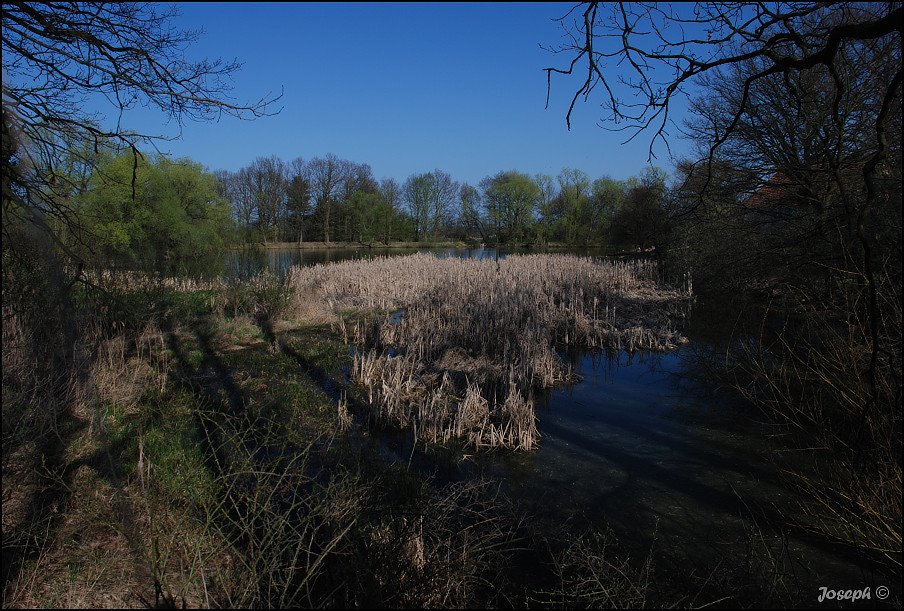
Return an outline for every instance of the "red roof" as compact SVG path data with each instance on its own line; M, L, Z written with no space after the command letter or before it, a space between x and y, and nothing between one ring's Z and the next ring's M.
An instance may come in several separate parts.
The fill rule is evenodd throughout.
M748 208L759 208L757 209L769 208L780 203L788 197L789 193L789 187L795 184L784 174L780 172L775 174L746 200L742 204Z

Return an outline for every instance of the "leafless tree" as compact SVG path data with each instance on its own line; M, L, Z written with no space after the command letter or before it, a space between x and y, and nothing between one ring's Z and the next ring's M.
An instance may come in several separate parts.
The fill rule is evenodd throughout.
M209 119L227 115L243 118L259 117L271 113L273 96L249 102L236 101L229 96L231 77L240 67L239 63L204 59L194 62L185 56L186 47L199 38L201 32L179 30L172 25L177 8L162 9L150 3L68 3L8 2L2 6L2 46L3 196L6 221L16 216L41 227L55 238L47 223L77 224L63 196L73 188L70 177L59 168L61 160L82 154L81 162L92 163L90 154L104 146L129 147L138 155L138 146L162 138L157 134L131 132L124 127L127 111L139 105L158 108L170 121L181 127L186 119ZM115 123L105 125L105 116L88 110L95 102L105 99L115 114Z
M252 227L257 220L257 210L252 189L253 182L249 168L245 167L236 172L228 172L223 179L225 183L224 196L231 202L232 216L236 223L242 228L247 230Z
M323 225L323 242L330 242L330 229L332 209L339 194L343 177L341 160L333 154L329 154L322 158L313 158L308 163L308 176L310 181L314 201L318 212L322 215Z
M311 186L306 162L301 157L291 160L288 169L287 200L287 211L291 218L294 232L298 236L297 240L299 244L304 241L305 218L308 214L310 206Z
M451 210L459 191L459 184L446 172L437 169L431 173L432 177L431 187L429 191L429 208L431 220L430 225L433 238L437 238L444 227L448 222Z
M287 194L287 168L285 162L277 156L256 158L242 173L246 188L251 197L261 235L265 242L269 239L278 242L280 225L285 213Z
M657 142L668 147L672 103L699 87L712 87L724 78L735 90L722 96L717 111L704 123L706 148L697 164L703 170L702 177L692 166L685 176L695 178L695 197L687 199L681 215L692 214L710 198L709 187L717 183L710 170L723 164L719 156L724 145L759 142L753 149L781 139L783 143L758 159L751 148L743 153L763 177L789 168L797 173L793 180L810 191L801 198L818 207L824 199L813 185L820 181L831 183L830 197L837 198L856 245L857 266L853 271L864 281L863 299L871 346L864 376L872 387L860 417L860 427L878 401L877 366L882 349L881 326L876 219L878 210L890 192L878 186L879 179L895 181L900 194L900 172L894 173L895 159L900 165L901 50L904 13L900 2L787 2L663 4L646 2L605 4L594 2L575 6L560 19L567 42L549 50L569 57L565 66L546 68L549 88L554 76L582 74L565 116L569 128L576 103L599 91L606 114L602 125L615 130L626 130L629 141L644 132L652 133L648 156L652 159ZM822 149L794 159L786 154L801 152L783 140L795 137L795 127L786 125L795 113L811 116L804 129L829 127L830 139L808 139ZM763 121L763 96L781 100L786 104L777 121ZM845 112L854 99L854 115ZM825 110L818 121L814 109ZM762 131L767 122L773 131Z
M447 220L458 193L459 186L449 174L441 170L410 176L403 185L404 196L411 216L415 224L415 236L418 241L429 232L436 238Z
M570 129L572 112L579 98L588 99L597 87L603 91L603 107L609 112L603 121L619 125L613 129L628 130L631 140L644 130L653 129L650 156L657 141L667 145L670 106L676 98L685 95L700 76L725 66L760 59L760 68L746 77L732 121L713 136L711 154L725 141L748 108L750 87L757 81L775 74L789 76L822 65L835 77L845 48L853 43L897 37L899 48L903 16L900 2L869 3L849 2L804 2L749 3L697 2L693 6L642 2L603 4L592 2L575 6L559 20L569 42L549 50L571 56L566 68L546 68L549 88L553 75L572 75L576 70L585 74L569 105L566 121ZM900 64L884 85L880 98L880 118L888 113L901 80ZM849 85L836 77L835 102L839 104ZM875 136L879 145L873 164L882 156L883 127L877 123Z

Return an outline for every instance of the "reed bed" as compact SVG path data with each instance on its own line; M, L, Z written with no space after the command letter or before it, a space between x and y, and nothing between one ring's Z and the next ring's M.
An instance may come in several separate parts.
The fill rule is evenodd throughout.
M420 439L442 444L460 438L477 447L502 447L528 451L536 447L538 439L533 391L572 379L573 373L558 351L570 349L667 350L687 341L675 328L675 321L685 317L690 299L689 287L671 288L659 283L655 264L647 261L612 262L565 255L516 255L497 262L439 258L416 253L408 257L380 258L292 268L288 284L295 300L324 302L331 310L360 312L354 323L338 322L341 333L356 347L351 375L362 390L370 421L412 427Z
M187 277L177 277L140 271L124 270L83 270L82 274L87 282L107 290L130 291L148 291L166 289L178 292L215 291L225 290L229 286L230 281L222 278L202 279Z

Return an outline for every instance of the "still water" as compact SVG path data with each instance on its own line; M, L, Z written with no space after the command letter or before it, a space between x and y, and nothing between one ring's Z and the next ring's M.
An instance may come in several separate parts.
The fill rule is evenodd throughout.
M876 578L868 567L852 560L850 551L828 544L799 526L809 501L782 481L770 460L781 446L772 438L776 432L739 406L733 395L717 383L711 368L732 337L734 321L724 319L726 309L714 304L697 303L685 332L691 343L665 354L578 353L568 356L581 381L551 389L538 399L539 450L529 453L489 452L465 457L456 468L459 477L487 476L534 514L557 522L572 521L577 529L589 526L609 529L623 546L641 555L652 553L660 570L676 573L737 566L739 559L797 584L802 595L821 586L839 589L887 586L900 596L900 586ZM245 278L266 268L281 275L291 266L428 251L440 257L501 258L512 252L489 249L388 250L364 249L319 251L279 250L232 252L225 273ZM396 459L410 464L414 448L401 436L389 444ZM687 576L704 582L706 574Z
M875 581L869 568L851 561L850 551L824 542L801 527L808 500L783 482L769 458L781 445L770 438L775 431L742 409L731 393L718 387L706 368L721 352L706 319L714 314L698 308L696 320L687 331L691 344L665 354L636 353L574 354L572 365L583 379L577 383L552 389L541 400L537 414L541 438L539 450L528 454L502 455L483 461L483 472L495 478L534 513L554 521L571 520L577 529L588 526L611 529L622 547L641 557L652 553L660 570L675 574L732 567L747 563L764 574L794 582L805 591L827 581L845 588L883 585Z

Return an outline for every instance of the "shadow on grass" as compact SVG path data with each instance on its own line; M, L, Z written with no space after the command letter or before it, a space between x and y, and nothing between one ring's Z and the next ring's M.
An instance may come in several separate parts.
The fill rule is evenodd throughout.
M41 464L17 465L17 470L33 470L37 480L31 490L20 489L16 492L28 495L21 501L23 521L8 530L4 527L2 553L2 572L4 599L10 594L9 587L16 582L23 566L28 561L37 560L46 547L53 539L65 516L72 494L72 487L75 470L66 466L64 458L65 450L73 440L87 430L88 421L72 419L53 430L32 439L36 445L33 455ZM4 438L4 454L10 451ZM8 509L7 501L4 497L4 514Z
M84 485L78 475L86 467L113 490L112 501L113 516L127 546L137 581L150 583L152 579L146 549L143 544L135 510L124 487L122 469L116 466L113 457L122 455L128 442L124 438L111 443L105 427L106 405L80 405L79 393L72 390L72 380L67 377L67 383L48 391L54 400L40 407L59 411L53 417L55 424L44 430L36 430L26 439L11 439L4 430L4 454L15 452L24 440L35 445L30 454L33 464L16 464L3 474L12 476L30 471L34 478L29 484L15 488L15 493L26 497L16 501L17 510L23 517L22 521L3 532L2 571L4 602L15 593L12 588L20 580L25 563L40 562L41 556L55 547L64 528L80 528L86 525L79 521L75 496L91 492L77 488ZM76 377L75 386L88 389L90 372L98 355L97 351L92 351L89 358L71 366ZM78 446L87 443L97 448L89 454L73 459L66 455L78 451ZM131 341L124 353L125 359L136 355L137 345ZM78 412L86 407L93 411L88 417L79 417ZM71 351L65 360L72 364L76 359ZM4 497L4 512L11 508Z

